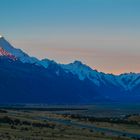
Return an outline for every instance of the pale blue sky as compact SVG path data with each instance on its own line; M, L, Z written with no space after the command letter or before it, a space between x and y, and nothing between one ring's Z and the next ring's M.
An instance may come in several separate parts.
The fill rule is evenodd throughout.
M30 54L35 56L39 58L46 58L54 59L58 62L64 63L68 63L76 59L80 60L94 68L98 69L100 71L110 72L114 73L129 72L131 71L140 72L140 67L139 63L140 57L139 53L140 51L140 0L0 0L0 10L1 8L0 17L1 17L0 24L0 33L6 37L13 45L24 50Z

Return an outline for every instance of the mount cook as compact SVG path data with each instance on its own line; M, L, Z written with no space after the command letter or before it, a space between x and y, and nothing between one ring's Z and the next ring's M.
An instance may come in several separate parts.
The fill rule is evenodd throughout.
M95 102L127 102L131 101L138 102L140 101L140 73L128 73L117 75L103 73L93 69L79 61L75 61L69 64L58 64L54 61L47 59L40 60L34 57L31 57L27 54L21 50L13 47L4 37L0 36L0 98L0 103L37 103L60 104L91 104Z

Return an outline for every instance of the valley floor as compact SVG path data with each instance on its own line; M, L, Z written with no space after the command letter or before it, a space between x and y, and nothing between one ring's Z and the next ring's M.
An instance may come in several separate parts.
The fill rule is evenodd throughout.
M0 113L0 140L139 140L140 138L140 118L139 114L132 114L121 117L107 117L101 116L103 117L96 117L88 114L85 114L85 111L88 112L88 110L80 109L67 109L49 109L30 109L10 108L4 109L6 108L1 108Z

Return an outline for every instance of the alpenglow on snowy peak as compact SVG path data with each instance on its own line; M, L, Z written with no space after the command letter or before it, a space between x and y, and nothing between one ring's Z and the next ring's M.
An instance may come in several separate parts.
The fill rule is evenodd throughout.
M2 48L0 46L0 56L4 56L10 58L8 59L17 60L17 58L15 56L10 53L6 51Z
M1 48L5 51L16 57L18 59L24 63L37 63L40 61L36 58L32 57L29 56L21 50L19 49L14 48L3 36L0 36L0 48Z
M3 36L0 36L0 56L5 56L14 60L18 60L17 59L24 63L29 63L34 64L39 66L43 66L46 70L51 64L56 66L55 67L61 68L67 74L69 73L76 77L78 77L78 79L82 81L87 80L91 82L96 86L99 88L103 86L106 87L110 88L115 87L121 89L119 90L129 91L133 90L133 89L138 87L139 84L140 86L140 74L132 73L118 75L108 74L102 72L98 72L98 71L93 69L79 61L74 61L73 63L67 64L58 64L54 61L48 59L38 60L37 58L33 57L31 57L27 54L21 50L19 49L14 48Z

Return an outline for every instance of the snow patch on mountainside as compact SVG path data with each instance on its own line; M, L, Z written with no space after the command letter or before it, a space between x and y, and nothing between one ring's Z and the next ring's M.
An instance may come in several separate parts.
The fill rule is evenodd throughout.
M140 73L135 74L137 73L127 73L119 75L119 79L121 80L122 84L126 85L125 86L126 91L127 90L131 90L136 86L139 84L140 84Z
M82 80L88 79L92 81L95 85L100 86L100 84L101 76L99 72L95 70L93 70L88 66L79 61L74 61L73 63L67 64L62 64L61 66L66 72L70 72L74 75L77 75L81 81Z
M40 61L36 58L32 57L30 57L25 53L21 50L19 49L14 48L9 42L4 39L5 38L1 36L0 41L0 47L2 48L7 52L11 54L17 58L24 63L37 63Z
M106 85L110 84L126 91L131 91L136 85L140 84L140 74L131 73L127 74L117 75L110 74L106 74L102 72L97 72L99 71L94 70L88 66L79 61L75 61L75 62L68 64L62 64L61 66L67 73L70 72L73 74L78 76L80 80L83 80L87 78L88 79L94 83L95 85L100 86L102 84Z
M47 59L46 57L44 60L43 58L40 62L40 64L46 68L48 68L50 64L57 64L55 61Z

